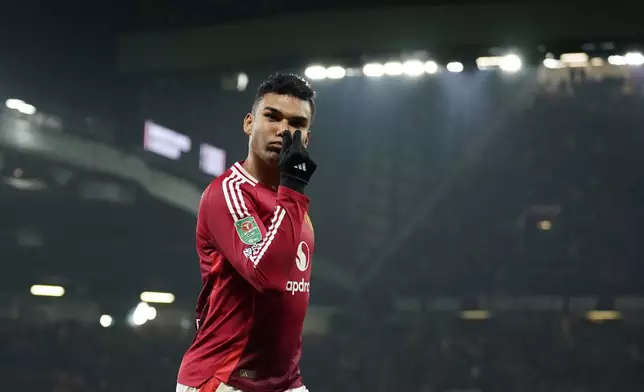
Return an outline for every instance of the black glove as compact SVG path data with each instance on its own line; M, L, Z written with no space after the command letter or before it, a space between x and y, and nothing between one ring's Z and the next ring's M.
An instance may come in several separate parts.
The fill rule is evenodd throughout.
M279 167L280 165L280 185L287 187L301 193L304 193L304 189L318 166L309 156L309 154L302 142L302 134L300 130L296 130L292 136L289 130L284 132L282 136L283 140L280 156Z

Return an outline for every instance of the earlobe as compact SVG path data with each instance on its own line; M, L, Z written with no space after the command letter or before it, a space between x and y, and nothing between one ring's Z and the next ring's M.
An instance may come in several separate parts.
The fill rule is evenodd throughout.
M245 134L249 136L251 135L252 131L253 116L251 113L247 113L245 117L243 123L243 129Z

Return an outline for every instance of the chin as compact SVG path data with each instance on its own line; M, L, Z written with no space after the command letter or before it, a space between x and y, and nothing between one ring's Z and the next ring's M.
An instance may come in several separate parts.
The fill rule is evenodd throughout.
M272 165L279 165L279 157L280 157L279 153L274 152L270 151L267 151L264 157L264 161Z

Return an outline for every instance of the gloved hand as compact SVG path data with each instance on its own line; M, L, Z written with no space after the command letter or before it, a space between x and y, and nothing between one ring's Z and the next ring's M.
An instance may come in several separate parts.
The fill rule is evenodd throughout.
M279 164L280 170L280 185L284 186L304 194L304 189L317 167L317 164L311 159L307 150L302 141L302 133L299 129L292 134L288 131L283 132L282 136L283 140L280 156Z

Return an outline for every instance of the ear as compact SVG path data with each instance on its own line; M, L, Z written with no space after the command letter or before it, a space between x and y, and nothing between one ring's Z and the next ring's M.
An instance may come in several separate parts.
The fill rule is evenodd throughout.
M304 146L307 147L308 147L312 135L311 130L307 130L305 135L306 137L304 139Z
M250 136L252 132L252 126L254 119L254 118L253 114L249 113L247 113L243 121L243 130L246 135Z

